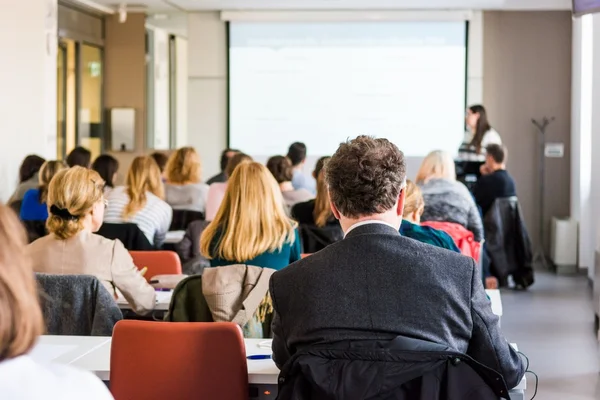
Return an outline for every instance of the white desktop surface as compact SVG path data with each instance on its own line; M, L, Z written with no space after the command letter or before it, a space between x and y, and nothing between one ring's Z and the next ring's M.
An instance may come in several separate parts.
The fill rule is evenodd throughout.
M169 290L170 291L156 291L156 304L154 310L157 311L168 311L173 291ZM124 297L120 297L117 301L118 306L122 310L132 310L131 306Z
M31 353L32 358L39 362L54 362L64 364L69 364L75 367L92 372L102 380L110 381L110 367L111 337L56 336L42 336ZM278 381L279 370L271 359L264 360L247 360L249 384L269 384L276 385ZM246 355L271 354L270 339L245 339ZM523 399L526 382L525 376L518 386L511 391L511 397L518 399ZM58 350L69 350L65 353L57 355ZM516 349L517 345L511 344Z

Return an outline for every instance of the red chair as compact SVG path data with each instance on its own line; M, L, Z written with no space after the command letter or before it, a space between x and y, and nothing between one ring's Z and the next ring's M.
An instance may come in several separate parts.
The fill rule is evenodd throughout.
M303 259L310 256L311 255L313 254L311 253L303 253L302 255L301 253L301 258Z
M233 323L175 323L123 320L116 324L113 333L110 364L110 388L115 400L215 399L226 400L248 399L248 375L244 342L240 329Z
M140 271L145 267L148 269L145 275L146 280L150 281L152 277L159 275L175 275L182 274L182 268L179 256L174 251L129 251L134 263Z

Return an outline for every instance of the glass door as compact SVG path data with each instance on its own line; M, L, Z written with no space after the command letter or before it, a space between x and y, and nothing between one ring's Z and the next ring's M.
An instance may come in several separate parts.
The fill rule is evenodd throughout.
M101 48L85 44L81 44L80 82L81 86L78 129L79 144L87 148L91 151L93 160L102 153L103 124L103 100L102 96L103 78L103 56Z

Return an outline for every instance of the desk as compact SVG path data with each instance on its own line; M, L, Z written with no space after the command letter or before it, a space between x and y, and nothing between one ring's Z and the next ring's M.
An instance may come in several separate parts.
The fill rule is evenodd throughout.
M154 311L168 311L173 291L169 290L170 291L156 291L156 303ZM117 300L118 307L122 310L132 310L131 305L127 302L125 298L122 297Z
M503 308L501 298L500 290L494 289L487 289L486 292L491 302L492 312L496 315L500 317L502 317L503 313Z
M52 362L66 364L92 372L102 380L108 382L110 378L110 363L111 337L54 336L42 336L31 353L32 358L39 362ZM247 360L249 385L277 385L279 371L272 360ZM256 339L245 339L246 355L271 354L270 340ZM512 400L524 400L524 392L526 388L526 378L523 378L519 385L510 392Z
M182 240L185 235L185 231L181 230L182 231L171 231L167 232L164 244L174 244L178 243Z

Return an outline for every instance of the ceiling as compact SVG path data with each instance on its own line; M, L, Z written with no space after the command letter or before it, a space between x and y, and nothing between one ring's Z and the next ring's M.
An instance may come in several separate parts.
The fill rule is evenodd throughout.
M324 9L331 10L376 9L478 9L502 9L541 10L570 9L572 0L135 0L130 2L123 0L85 0L89 3L92 2L115 9L117 8L119 3L126 3L129 9L135 11L142 11L151 13L162 12L187 12L213 10L284 10L288 9L305 10L309 9L314 10Z

